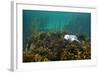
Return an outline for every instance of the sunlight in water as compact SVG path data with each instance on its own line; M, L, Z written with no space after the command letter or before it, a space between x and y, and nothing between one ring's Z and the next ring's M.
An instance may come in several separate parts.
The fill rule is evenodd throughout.
M24 63L29 62L35 62L52 61L56 61L73 60L78 60L91 59L91 13L86 13L72 12L68 12L52 11L48 11L30 10L23 10L23 61Z

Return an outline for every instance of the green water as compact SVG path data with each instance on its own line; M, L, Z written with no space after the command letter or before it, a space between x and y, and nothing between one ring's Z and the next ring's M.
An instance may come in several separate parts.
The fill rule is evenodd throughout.
M24 42L26 42L25 40L30 37L33 31L38 32L42 32L40 31L45 32L67 32L69 34L74 34L76 35L81 34L79 35L83 34L90 38L91 34L91 13L87 13L71 12L62 12L58 11L60 12L56 11L47 11L31 10L23 10L23 36Z

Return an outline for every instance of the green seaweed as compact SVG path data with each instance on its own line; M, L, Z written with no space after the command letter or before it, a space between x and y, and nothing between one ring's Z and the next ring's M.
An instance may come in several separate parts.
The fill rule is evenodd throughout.
M28 48L27 46L23 49L27 49L28 50L24 50L23 53L23 62L36 62L51 61L57 61L72 60L80 60L91 59L91 45L89 39L88 40L87 36L83 35L79 35L78 38L80 41L80 43L76 41L71 42L67 40L63 40L65 39L63 38L66 33L64 32L59 32L61 33L57 32L33 32L33 33L29 41L29 42L27 42ZM30 41L32 42L30 43L29 43Z

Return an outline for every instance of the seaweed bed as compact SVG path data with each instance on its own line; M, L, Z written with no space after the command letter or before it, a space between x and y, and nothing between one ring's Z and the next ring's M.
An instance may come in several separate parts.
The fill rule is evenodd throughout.
M61 32L63 33L53 32L34 32L31 37L30 40L29 39L26 45L25 43L25 48L23 50L23 62L36 62L51 61L57 61L72 60L80 60L91 59L91 48L90 39L83 35L77 35L80 42L80 43L76 41L70 42L72 41L66 40L64 39L64 35L67 33Z

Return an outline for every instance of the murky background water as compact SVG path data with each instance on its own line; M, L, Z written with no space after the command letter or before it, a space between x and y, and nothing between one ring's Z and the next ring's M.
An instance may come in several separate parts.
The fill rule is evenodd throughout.
M23 10L23 43L25 44L27 43L25 43L27 39L29 39L33 31L39 32L43 31L44 32L67 32L68 34L81 35L81 34L87 36L89 39L91 35L91 15L90 13L86 13L72 12L66 12L46 11L30 10Z
M89 13L70 12L66 12L46 11L28 10L27 10L23 10L23 62L36 62L49 61L53 61L70 60L78 60L91 59L91 25L91 14Z

